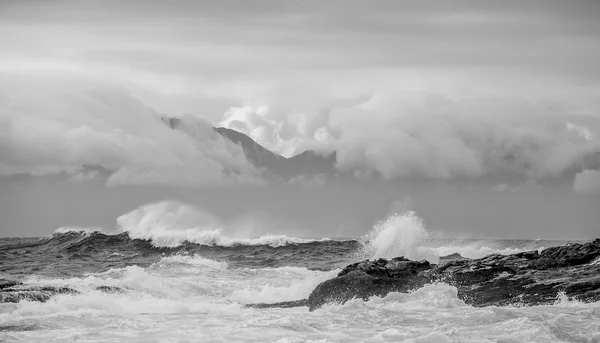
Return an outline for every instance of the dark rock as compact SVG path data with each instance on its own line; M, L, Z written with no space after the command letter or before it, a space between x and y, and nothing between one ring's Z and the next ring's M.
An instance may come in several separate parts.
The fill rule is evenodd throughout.
M374 266L370 268L368 261L357 264L354 268L346 268L340 272L338 277L326 281L318 285L309 296L308 303L311 311L327 303L344 303L349 300L355 298L366 300L373 296L384 296L391 292L407 292L421 287L432 279L429 273L431 266L427 261L394 260L390 261L382 259L373 262ZM387 270L386 266L392 268Z
M4 288L0 290L0 303L17 303L23 300L44 302L48 300L53 296L59 294L80 294L77 290L68 287L46 286L26 286L22 284L18 284L14 286Z
M276 303L263 303L249 304L245 305L245 307L250 308L284 308L301 307L308 306L308 299L301 299L303 300L292 301L288 301Z
M2 290L6 288L13 287L21 284L21 282L13 280L4 279L0 278L0 290Z
M80 294L80 292L70 287L46 286L35 286L27 285L14 281L0 280L0 303L17 303L24 300L33 301L46 302L52 297L59 294L71 294L73 295ZM105 293L122 293L125 291L121 288L112 286L98 286L95 289Z
M104 286L99 286L95 288L97 290L106 293L124 293L124 291L122 288L114 286L106 286L102 285Z
M554 303L561 291L570 298L586 302L600 301L600 238L584 244L571 244L546 249L540 252L531 251L508 255L493 254L479 259L465 259L458 254L447 255L441 265L432 265L425 261L412 261L400 256L391 260L382 259L358 262L344 268L337 277L322 283L315 288L307 300L311 311L327 303L343 303L354 298L366 300L374 296L384 296L391 292L408 292L422 286L427 283L444 282L454 286L458 289L458 297L468 304L475 306L534 305Z
M458 260L469 259L464 257L458 253L454 253L449 255L444 256L440 256L439 259L442 260Z

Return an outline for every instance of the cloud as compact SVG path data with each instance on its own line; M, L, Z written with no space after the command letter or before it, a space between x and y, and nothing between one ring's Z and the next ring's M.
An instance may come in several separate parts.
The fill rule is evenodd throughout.
M7 52L0 57L0 70L29 70L33 73L61 70L114 81L146 104L175 113L199 113L220 124L246 133L266 147L287 157L309 148L325 152L337 150L338 168L362 177L376 175L387 179L413 177L442 179L508 174L532 178L555 176L597 167L600 102L597 95L600 25L595 15L598 4L578 2L570 6L534 1L525 6L482 4L474 7L469 1L459 1L451 6L427 2L410 5L388 2L374 9L361 2L315 2L296 7L294 2L269 1L251 5L236 3L179 2L167 6L151 0L144 10L114 1L83 5L69 0L47 7L23 6L17 2L7 6L0 16L12 19L0 22L0 49ZM110 183L163 182L245 182L255 179L255 173L235 150L214 139L214 148L180 137L181 133L165 133L158 123L121 128L122 122L109 122L118 129L106 134L92 116L93 124L61 127L58 119L37 126L38 119L13 123L0 118L0 156L10 156L0 160L0 173L13 173L23 169L45 174L82 161L100 162L118 169ZM13 130L26 130L25 125L36 125L37 135L20 137L19 158L7 150L16 138L6 139ZM65 133L71 147L50 143L55 152L38 147L58 132ZM69 100L74 107L103 107ZM154 154L160 155L165 163L151 161ZM41 103L56 102L48 96ZM196 179L192 171L201 170ZM156 140L157 147L147 145Z
M600 131L600 118L573 114L568 106L558 106L542 101L536 102L517 97L499 96L453 97L429 92L398 91L387 93L376 93L359 101L334 104L326 111L319 111L281 114L262 106L259 114L249 106L243 110L251 115L230 115L223 123L231 126L235 121L237 129L247 132L267 146L298 152L309 149L337 152L337 166L340 171L352 171L358 176L380 176L386 179L413 177L421 178L448 179L460 177L478 177L486 175L514 175L529 179L552 177L600 165L600 143L596 133Z
M576 174L574 179L573 188L576 193L585 194L600 194L600 170L585 170Z
M402 176L421 176L435 178L470 177L499 174L514 174L533 178L559 175L583 162L585 158L600 151L600 142L584 139L566 127L566 119L580 119L566 113L556 113L538 104L512 97L482 97L453 99L436 95L412 96L400 93L393 97L369 102L335 116L343 133L339 141L338 164L341 169L359 168L369 173L375 171L387 178ZM600 121L596 119L588 121L597 131L600 127ZM351 116L357 119L349 123L342 120Z
M289 106L284 106L285 96L271 105L250 105L232 108L226 113L221 124L247 133L266 147L288 156L309 149L325 152L337 151L337 169L360 177L448 179L492 175L509 175L532 179L557 176L600 167L600 118L573 114L569 106L552 106L546 102L536 102L509 96L454 96L426 91L393 91L335 97L325 94L317 98L316 105L295 107L306 98L292 93ZM114 171L106 185L135 184L199 185L242 183L262 183L259 173L246 159L241 148L217 135L209 122L197 116L186 116L177 130L170 130L160 119L162 115L134 98L128 92L105 81L75 73L38 71L4 72L0 85L0 175L23 173L38 175L64 173L74 176L73 180L89 180L97 178L97 174L82 174L77 168L84 166L100 166Z
M255 107L248 105L242 107L233 107L224 114L224 119L216 125L246 133L260 144L285 157L290 157L302 152L314 142L330 141L337 132L328 126L328 112L318 110L316 115L308 115L303 112L288 112L284 111L277 113L278 109L273 109L267 106L261 106Z
M81 166L99 166L114 171L106 185L135 184L199 185L238 183L261 183L258 172L246 159L241 148L214 132L210 123L199 117L186 117L180 130L172 130L161 121L161 114L146 106L134 98L126 91L106 82L72 73L2 73L0 81L0 175L24 173L38 175L62 173L73 174L73 180L83 181L95 177L94 173L81 174Z

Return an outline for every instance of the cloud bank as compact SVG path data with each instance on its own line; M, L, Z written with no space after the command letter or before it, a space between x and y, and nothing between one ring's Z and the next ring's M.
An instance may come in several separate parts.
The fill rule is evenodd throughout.
M300 152L308 148L327 152L337 150L337 168L342 171L352 171L358 176L379 176L388 179L412 177L442 179L491 175L511 175L531 179L558 176L600 166L600 142L597 137L600 130L600 118L578 115L569 109L546 102L535 102L513 97L452 97L424 92L397 91L383 96L376 94L363 100L355 100L323 112L282 114L265 107L254 109L250 107L232 109L221 124L247 133L263 144L276 150Z
M310 112L279 112L266 106L234 108L227 112L220 124L247 133L265 146L283 154L291 155L309 149L327 153L337 151L337 169L360 177L446 179L492 176L516 176L528 179L554 177L600 168L600 118L573 113L569 108L510 97L454 97L428 92L398 91L385 94L378 93L333 101L331 107ZM75 74L38 71L34 73L4 72L0 82L0 175L25 174L40 175L66 173L76 182L84 182L98 177L99 173L84 167L101 167L115 172L105 181L108 186L127 184L203 185L216 184L263 183L259 172L246 158L241 148L214 132L211 123L198 116L184 116L177 130L172 130L160 119L163 115L141 103L124 90L104 81ZM576 179L574 189L581 192L580 180ZM587 173L580 173L577 178L587 180Z
M82 170L82 166L99 167L114 171L106 181L107 186L126 184L200 185L262 182L256 169L247 161L241 148L214 132L210 123L199 117L190 116L183 119L184 125L177 130L171 130L161 119L161 114L146 106L121 89L103 81L75 74L39 73L3 73L0 77L0 175L25 174L41 175L63 173L73 175L73 181L84 181L98 175L94 171Z
M600 28L597 2L530 1L526 6L458 1L448 4L426 1L416 3L384 2L376 6L362 1L263 1L251 4L238 2L174 2L148 1L144 9L118 1L86 2L63 0L48 6L31 6L9 1L0 13L0 71L35 74L69 72L112 81L144 103L169 114L200 113L214 123L245 132L266 147L287 157L307 149L326 152L337 151L337 168L361 177L450 179L502 175L517 176L529 180L599 169L599 88ZM209 123L193 117L185 121L188 132L169 132L157 121L158 114L132 98L127 92L105 85L93 92L74 81L17 81L3 74L0 123L0 173L52 173L62 170L78 170L80 164L98 164L117 170L108 184L138 183L193 184L257 182L257 172L247 163L240 150L212 134ZM95 176L89 173L73 178L80 181ZM108 115L104 112L120 113L127 107L127 116ZM25 114L16 120L15 111Z

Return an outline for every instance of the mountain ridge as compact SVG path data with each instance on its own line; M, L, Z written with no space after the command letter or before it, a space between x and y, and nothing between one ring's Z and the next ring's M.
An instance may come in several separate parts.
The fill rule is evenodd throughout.
M288 179L300 176L313 176L323 174L334 174L336 171L336 166L337 156L336 152L324 155L312 150L306 150L299 154L287 158L276 153L266 148L244 133L225 127L213 127L214 131L226 139L242 148L247 159L256 167L260 169L265 169L269 172L278 177ZM178 130L180 126L185 122L179 118L164 117L160 119L173 130Z

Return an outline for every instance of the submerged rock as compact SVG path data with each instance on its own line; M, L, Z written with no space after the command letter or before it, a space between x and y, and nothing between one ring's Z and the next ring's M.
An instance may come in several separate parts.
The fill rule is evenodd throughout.
M440 265L430 264L426 261L412 261L400 256L391 260L381 259L355 263L344 268L337 276L318 285L309 296L308 304L311 311L316 309L327 303L335 303L342 304L351 299L358 298L366 300L374 296L384 296L391 292L408 292L419 288L428 283L444 282L458 288L458 297L468 304L475 306L534 305L554 303L561 292L571 298L586 302L600 301L600 238L591 242L583 244L568 244L564 246L552 247L539 252L531 251L508 255L493 254L479 259L466 259L457 254L448 256Z
M308 306L308 300L306 299L301 299L303 300L291 301L287 301L276 303L261 303L249 304L245 305L245 307L252 308L282 308L303 307Z
M12 280L0 278L0 290L4 290L2 289L13 287L21 284L21 282L14 280Z
M21 284L18 284L13 286L4 288L0 290L0 303L17 303L24 300L44 302L48 300L53 296L59 294L80 294L77 290L67 287L45 286L40 287L38 286L25 286Z
M23 284L17 281L0 280L0 303L17 303L21 301L32 301L45 302L54 296L60 294L67 294L76 295L81 293L71 287L49 286L36 286ZM106 293L122 293L126 291L121 288L113 286L99 286L94 289Z
M108 286L102 285L104 286L97 286L95 289L104 293L110 293L108 294L115 293L123 293L125 292L122 288L114 286Z

